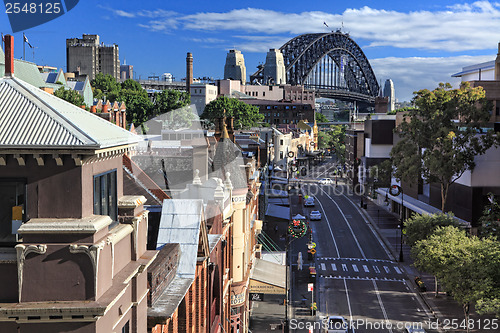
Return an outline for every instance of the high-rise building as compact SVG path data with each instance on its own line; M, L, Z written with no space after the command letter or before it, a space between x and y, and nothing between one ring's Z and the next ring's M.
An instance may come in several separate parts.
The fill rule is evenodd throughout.
M67 72L77 72L88 75L91 80L95 78L98 73L109 74L118 80L120 80L120 72L119 49L117 44L105 45L104 43L100 43L99 35L83 34L83 38L72 38L66 40L67 62Z
M395 108L395 90L393 81L391 79L387 79L384 86L384 97L388 97L389 99L388 105L387 108L388 112L393 111Z
M133 65L129 65L123 64L124 65L120 65L120 77L121 81L124 81L128 79L133 79Z
M269 85L275 85L286 84L286 74L284 62L283 55L279 49L270 49L266 56L266 62L264 66L264 82Z
M236 80L240 80L242 84L246 84L246 69L243 54L238 50L230 50L226 57L226 61L224 69L224 79Z

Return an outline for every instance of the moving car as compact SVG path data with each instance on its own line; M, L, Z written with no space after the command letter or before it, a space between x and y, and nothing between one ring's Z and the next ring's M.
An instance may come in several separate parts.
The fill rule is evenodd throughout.
M347 321L344 317L340 316L329 316L328 319L328 327L327 332L330 333L345 333L349 332L349 325Z
M314 207L315 205L314 198L312 197L307 197L309 198L305 199L304 204L305 207Z
M333 183L332 179L328 178L324 178L322 179L318 182L322 185L324 185L333 184Z
M310 216L309 216L311 221L316 220L321 220L322 216L320 211L314 210L316 211L311 211Z

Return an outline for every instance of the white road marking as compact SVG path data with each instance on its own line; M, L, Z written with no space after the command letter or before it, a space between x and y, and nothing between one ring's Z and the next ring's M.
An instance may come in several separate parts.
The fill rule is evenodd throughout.
M337 271L337 269L336 264L331 264L332 269L333 271Z
M326 270L326 265L323 263L321 263L321 268L322 270Z
M357 272L359 272L358 268L356 267L358 266L353 264L352 266L354 271Z
M380 271L378 267L376 266L372 266L374 270L376 273L380 273Z
M380 294L376 283L374 280L372 281L374 286L377 297L385 319L387 323L389 321L385 308L381 299ZM391 328L392 327L387 327L390 333L392 333L393 332Z
M363 268L365 272L369 272L369 269L367 265L363 265Z
M390 273L390 271L389 267L385 266L383 266L385 271L387 272L385 273Z
M342 267L343 271L348 271L347 266L346 264L342 264Z
M323 210L323 215L325 218L332 237L335 248L336 249L337 257L340 258L340 255L338 247L330 225L329 220L325 211L323 207L323 206L319 200L316 200L319 204L321 207L322 212Z
M326 194L326 195L335 205L336 206L343 217L346 223L349 228L354 239L360 251L363 258L363 259L367 259L361 247L359 242L352 229L346 217L340 207L330 195L322 189L320 188L321 191Z
M349 294L346 282L346 280L345 278L343 279L344 281L345 290L346 294L347 302L349 310L350 318L350 322L352 322L353 321L351 305L350 304Z
M395 271L399 274L402 274L401 270L399 269L400 268L395 266L393 267Z

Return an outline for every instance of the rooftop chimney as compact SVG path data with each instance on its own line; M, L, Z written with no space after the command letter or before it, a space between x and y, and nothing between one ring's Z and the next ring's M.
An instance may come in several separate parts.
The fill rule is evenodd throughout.
M5 76L9 77L13 77L14 75L14 37L10 35L6 35L4 36L5 44Z
M189 52L187 53L186 62L186 89L188 94L190 94L190 87L193 82L193 57L191 52Z

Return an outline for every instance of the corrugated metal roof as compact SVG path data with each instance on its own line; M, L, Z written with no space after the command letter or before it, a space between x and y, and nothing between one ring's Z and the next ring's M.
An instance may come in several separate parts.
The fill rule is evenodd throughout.
M186 278L194 277L196 266L200 232L203 204L203 200L183 199L172 199L168 200L164 200L162 210L157 242L157 250L166 244L173 243L180 243L181 254L177 271L178 276Z
M452 75L452 77L460 77L464 75L474 73L479 71L479 69L483 70L487 70L492 69L495 67L495 60L486 62L463 67L461 72Z
M92 149L106 148L136 143L140 141L139 137L91 113L16 78L5 78L0 78L0 148L7 148L22 149L29 148L70 149L74 148L83 149L87 148Z

